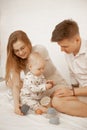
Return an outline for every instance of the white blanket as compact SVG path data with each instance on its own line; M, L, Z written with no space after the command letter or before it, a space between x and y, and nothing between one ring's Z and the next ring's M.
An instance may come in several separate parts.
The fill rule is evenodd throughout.
M11 102L9 102L7 95L7 87L5 86L5 82L0 82L0 130L87 130L87 118L82 118L73 116L65 115L67 114L58 113L59 118L59 122L61 122L57 125L54 125L49 123L49 119L46 118L46 115L41 115L29 114L25 116L20 116L14 113L13 108L13 106Z

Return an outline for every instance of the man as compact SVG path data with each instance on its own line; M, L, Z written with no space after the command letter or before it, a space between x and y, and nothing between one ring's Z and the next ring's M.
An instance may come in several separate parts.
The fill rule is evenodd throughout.
M69 88L59 88L54 94L54 96L52 102L53 107L54 107L59 111L70 115L83 117L87 117L87 41L82 40L80 36L78 24L75 21L71 20L65 20L63 21L57 25L52 33L52 36L51 41L53 42L57 42L57 44L61 47L61 51L64 51L66 54L66 58L69 68L71 79L71 84L79 84L79 87L75 87L71 89Z

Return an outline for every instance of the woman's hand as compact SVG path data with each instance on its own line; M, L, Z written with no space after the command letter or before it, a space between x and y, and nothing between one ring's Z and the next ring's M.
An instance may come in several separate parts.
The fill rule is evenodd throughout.
M15 113L19 115L23 115L23 113L21 111L20 106L19 108L15 108Z
M68 88L62 87L63 88L59 88L54 92L53 96L62 97L73 96L73 91L72 90Z

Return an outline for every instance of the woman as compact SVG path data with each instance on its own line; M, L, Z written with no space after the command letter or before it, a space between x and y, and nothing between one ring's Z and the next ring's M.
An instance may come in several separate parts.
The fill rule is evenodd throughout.
M46 61L46 65L45 69L44 74L47 79L51 79L54 80L55 84L56 84L54 88L53 86L53 91L49 91L49 94L51 94L54 90L55 89L60 85L63 86L61 85L67 86L67 84L65 80L64 80L56 69L51 60L49 57L47 50L42 46L38 45L34 46L32 46L31 42L25 32L21 31L22 30L18 30L14 32L10 35L10 36L8 40L7 49L7 54L6 71L6 80L7 86L11 88L12 90L14 101L14 110L16 114L23 115L23 114L20 109L20 104L19 100L20 90L22 88L22 84L21 77L20 78L21 71L22 71L26 72L27 60L31 52L39 52Z

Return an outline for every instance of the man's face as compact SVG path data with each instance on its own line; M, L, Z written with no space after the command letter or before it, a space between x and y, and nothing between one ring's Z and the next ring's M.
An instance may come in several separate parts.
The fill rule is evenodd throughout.
M63 51L69 54L71 53L75 54L74 55L78 53L80 46L81 45L77 43L81 43L79 41L79 39L78 39L74 37L75 38L69 39L65 39L58 42L58 44L61 48L61 51Z

